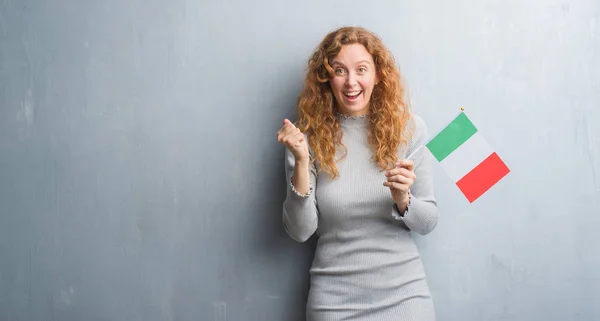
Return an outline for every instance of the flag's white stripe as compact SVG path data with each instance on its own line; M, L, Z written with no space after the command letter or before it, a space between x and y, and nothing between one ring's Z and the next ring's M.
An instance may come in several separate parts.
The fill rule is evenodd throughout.
M445 170L453 181L456 182L466 175L469 172L483 161L495 151L493 149L488 143L482 135L478 131L476 133L444 159L441 163L441 165Z

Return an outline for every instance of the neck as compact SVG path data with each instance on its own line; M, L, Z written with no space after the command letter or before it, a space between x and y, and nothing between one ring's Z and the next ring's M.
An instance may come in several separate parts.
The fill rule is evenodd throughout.
M368 113L361 113L351 114L339 112L336 112L337 115L342 118L347 119L351 119L366 118L368 115Z
M370 109L369 106L367 106L361 110L354 112L343 111L338 107L336 113L337 111L337 114L347 117L354 117L352 118L359 117L363 117L369 114Z
M369 125L369 114L365 113L363 113L355 115L349 115L343 114L338 112L337 115L338 120L340 121L340 125L343 127L350 128L363 128Z

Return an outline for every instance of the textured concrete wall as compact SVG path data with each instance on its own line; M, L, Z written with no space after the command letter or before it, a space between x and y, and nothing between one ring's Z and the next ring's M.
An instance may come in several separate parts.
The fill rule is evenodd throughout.
M413 106L434 133L463 107L513 172L474 204L469 204L437 165L436 190L442 215L436 232L418 239L441 321L512 320L600 320L600 257L596 246L600 241L600 75L600 3L596 1L375 1L368 5L363 1L248 1L62 0L0 0L0 320L192 320L229 321L302 320L312 244L295 244L284 235L280 219L284 190L283 153L274 136L284 117L292 117L306 59L327 31L342 25L362 25L380 34L396 55L409 87Z

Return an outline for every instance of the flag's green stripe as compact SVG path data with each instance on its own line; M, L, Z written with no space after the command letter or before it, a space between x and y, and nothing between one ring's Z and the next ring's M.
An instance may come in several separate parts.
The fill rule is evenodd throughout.
M461 112L456 118L427 144L426 146L432 153L437 160L441 161L449 155L463 143L470 138L473 134L477 132L477 129L465 114Z

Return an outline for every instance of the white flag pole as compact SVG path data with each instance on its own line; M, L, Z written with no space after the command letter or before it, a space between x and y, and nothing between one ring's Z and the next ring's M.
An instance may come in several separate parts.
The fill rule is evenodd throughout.
M405 158L409 160L425 145L420 145L417 149L412 152L408 157Z

